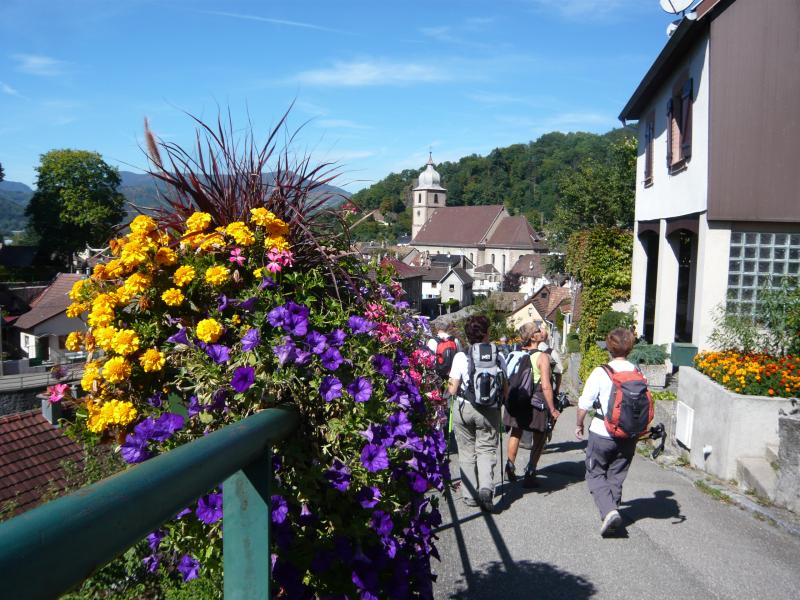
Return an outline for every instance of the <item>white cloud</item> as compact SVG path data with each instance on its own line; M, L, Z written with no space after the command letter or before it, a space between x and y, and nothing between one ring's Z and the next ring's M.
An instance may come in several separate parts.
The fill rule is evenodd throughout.
M17 90L4 82L0 81L0 92L1 92L7 95L16 97L23 98L22 94Z
M369 127L346 119L322 119L315 121L315 124L323 128L340 129L369 129Z
M42 76L57 76L63 73L67 65L64 61L58 60L44 55L24 54L15 54L11 57L17 61L17 70L31 75Z
M277 25L309 29L334 33L347 34L348 32L322 26L310 23L264 17L246 14L205 10L200 12L211 15L221 16L231 18L261 22Z
M378 61L364 60L363 61L337 62L331 67L305 71L301 72L291 79L292 82L310 85L337 87L357 87L391 85L405 85L448 81L452 78L437 66L419 63L398 63Z
M564 18L575 19L606 17L616 13L621 15L634 8L641 8L643 3L641 0L531 0L535 9L545 12L553 12ZM657 2L652 0L653 8Z

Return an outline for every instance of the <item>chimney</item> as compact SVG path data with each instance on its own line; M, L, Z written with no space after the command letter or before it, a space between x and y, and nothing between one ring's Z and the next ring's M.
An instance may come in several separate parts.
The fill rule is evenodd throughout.
M41 409L42 415L49 423L55 427L59 427L59 421L64 415L64 414L61 402L55 403L51 403L48 398L47 394L40 394L41 402Z

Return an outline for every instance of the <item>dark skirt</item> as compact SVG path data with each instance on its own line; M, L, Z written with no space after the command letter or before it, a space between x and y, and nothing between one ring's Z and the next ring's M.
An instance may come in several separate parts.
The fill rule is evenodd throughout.
M542 409L537 408L528 401L516 404L510 403L503 408L502 415L502 420L504 425L508 427L517 428L529 431L534 431L543 432L547 430L548 418L548 412L546 408Z

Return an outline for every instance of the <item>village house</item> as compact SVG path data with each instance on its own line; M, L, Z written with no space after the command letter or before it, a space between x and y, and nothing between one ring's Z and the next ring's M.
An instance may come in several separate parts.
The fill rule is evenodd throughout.
M21 349L28 359L36 359L55 363L67 361L70 357L65 348L66 337L70 332L85 329L85 325L80 319L67 317L66 310L71 302L68 295L74 283L86 276L76 273L60 273L44 291L31 301L29 311L20 316L13 325L19 332Z
M797 0L704 0L696 6L696 19L683 18L619 115L622 122L639 121L633 264L631 296L646 339L657 344L688 343L702 350L708 348L716 312L724 308L739 315L755 315L760 290L777 285L785 274L795 278L800 270L800 170L795 165L800 149L800 120L797 115L800 92L800 47L797 41L800 19Z
M499 274L501 280L522 255L546 249L524 216L511 216L503 205L447 206L447 191L441 184L441 179L430 157L425 169L420 175L412 196L412 237L411 246L423 253L461 255L467 258L476 268L485 265L492 265Z

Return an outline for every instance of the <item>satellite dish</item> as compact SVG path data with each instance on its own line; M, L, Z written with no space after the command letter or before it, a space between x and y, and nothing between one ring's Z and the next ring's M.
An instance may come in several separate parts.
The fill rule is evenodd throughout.
M695 0L659 0L660 5L662 9L666 12L673 14L677 14L686 11L692 4Z
M678 27L681 21L677 20L672 22L667 26L666 32L668 37L672 37L671 36L675 31Z

